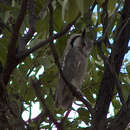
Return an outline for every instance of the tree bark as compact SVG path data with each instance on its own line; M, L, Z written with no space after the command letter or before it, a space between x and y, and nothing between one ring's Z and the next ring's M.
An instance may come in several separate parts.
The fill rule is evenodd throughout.
M125 105L122 106L122 107L116 116L115 117L113 121L112 119L112 122L110 126L109 128L108 126L108 129L113 130L125 130L126 127L130 121L130 95Z
M128 49L128 44L130 36L130 1L128 0L126 0L125 3L121 16L120 21L119 27L117 31L117 34L114 40L114 43L111 54L108 60L111 65L119 77L119 74L120 70L124 57L125 54ZM93 125L93 129L96 130L105 130L106 128L105 124L105 120L107 116L108 111L111 100L112 101L114 89L115 89L115 78L110 70L109 66L107 64L104 71L104 73L103 78L101 82L99 92L97 98L95 109L95 116ZM125 28L124 25L124 24L126 24Z

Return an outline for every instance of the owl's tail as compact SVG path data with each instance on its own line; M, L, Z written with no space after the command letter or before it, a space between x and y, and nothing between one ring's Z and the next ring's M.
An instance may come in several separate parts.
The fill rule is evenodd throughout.
M66 84L62 78L60 78L59 81L58 87L57 87L55 95L55 99L56 107L62 107L64 109L69 109L72 105L72 104L74 97L72 94L72 92L71 92Z

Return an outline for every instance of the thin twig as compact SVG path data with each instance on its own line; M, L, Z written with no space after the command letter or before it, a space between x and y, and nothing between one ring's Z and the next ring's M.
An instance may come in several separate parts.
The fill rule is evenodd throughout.
M28 16L29 20L29 29L25 35L24 33L24 37L23 35L20 39L19 37L18 46L18 55L25 50L25 47L29 41L30 40L31 40L33 36L36 31L36 22L35 11L35 7L34 0L28 0L28 4L27 2L28 7L29 17Z
M107 26L102 37L95 41L94 44L96 44L100 43L104 41L108 31L113 22L115 17L117 14L122 2L122 0L120 0L120 1L112 16L108 24L107 25Z
M32 102L30 100L29 105L29 120L31 120L32 114Z
M69 109L66 113L64 117L62 119L60 123L61 125L62 126L68 117L71 111L71 109Z
M48 116L51 123L54 123L57 128L60 128L59 124L55 118L54 117L50 110L48 108L42 95L40 87L41 83L38 79L37 81L31 80L32 85L34 89L35 93L37 97L41 103L44 111L45 111L45 114L46 112Z
M8 25L6 25L0 18L0 31L4 31L2 30L7 29L10 33L11 31L11 30Z
M10 75L15 67L17 66L18 62L16 59L17 47L17 42L19 34L19 31L22 24L24 20L24 18L26 14L27 4L27 0L23 0L21 7L20 12L16 20L16 22L13 27L12 36L9 42L8 49L7 59L6 64L4 70L4 79L5 85L7 84L9 79Z
M30 120L30 119L26 121L26 124L29 124L31 120L32 121L34 121L32 122L38 126L44 121L47 116L47 113L45 112L41 112L39 115L34 118Z
M29 24L30 28L34 33L36 30L36 23L35 10L35 3L34 2L36 1L32 0L29 0L28 3L29 19Z
M62 31L57 33L58 34L53 35L53 37L50 37L46 40L40 42L36 45L30 49L27 50L22 54L17 55L17 59L20 59L18 60L26 58L27 56L40 48L44 46L55 39L59 38L68 32L68 30L72 27L70 26L74 25L77 20L80 16L82 14L79 14L76 18L64 27Z
M20 39L19 37L18 46L18 54L16 55L19 55L24 51L26 46L29 41L30 40L31 40L35 32L34 30L30 29L29 29L25 35L24 33L24 37L23 35Z
M38 18L42 18L40 17L44 16L45 13L48 7L51 2L51 0L46 0L45 6L40 13Z

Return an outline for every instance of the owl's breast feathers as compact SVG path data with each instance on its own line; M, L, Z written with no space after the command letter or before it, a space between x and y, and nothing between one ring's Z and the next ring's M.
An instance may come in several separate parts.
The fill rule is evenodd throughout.
M75 87L78 87L79 89L79 85L81 85L83 79L84 79L86 72L87 68L87 64L88 60L87 57L84 56L83 53L82 54L78 48L76 49L77 48L72 48L70 52L66 55L66 58L64 58L63 67L63 73L66 79L70 82L73 80L74 82L74 79L76 83L77 81L77 86L75 83Z
M88 55L91 50L91 44L89 48L89 44L85 41L85 39L82 40L82 35L78 34L73 34L69 40L68 39L67 45L65 49L61 64L62 69L65 79L69 82L79 90L81 85L82 85L84 79L86 75L87 69L88 59ZM56 91L55 98L57 107L60 106L66 109L70 108L72 104L74 97L72 94L72 93L69 88L68 84L66 84L62 77L59 74L58 87L57 86ZM84 41L84 43L81 42Z

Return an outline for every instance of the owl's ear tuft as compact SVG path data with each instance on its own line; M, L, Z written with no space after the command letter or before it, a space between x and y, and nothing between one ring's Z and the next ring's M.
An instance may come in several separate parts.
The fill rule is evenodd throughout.
M82 38L84 39L86 36L86 29L84 29L81 35Z
M81 42L83 46L84 46L87 40L86 34L86 30L85 28L82 32L81 37Z

